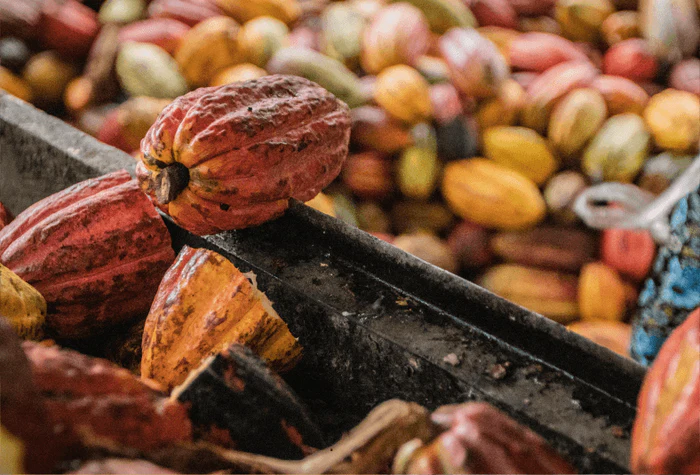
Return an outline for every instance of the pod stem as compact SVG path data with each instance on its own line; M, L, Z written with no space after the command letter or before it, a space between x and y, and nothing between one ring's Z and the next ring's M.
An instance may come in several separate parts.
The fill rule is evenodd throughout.
M175 162L161 170L156 179L156 198L159 203L163 205L167 204L174 200L187 186L189 182L189 169L180 163Z

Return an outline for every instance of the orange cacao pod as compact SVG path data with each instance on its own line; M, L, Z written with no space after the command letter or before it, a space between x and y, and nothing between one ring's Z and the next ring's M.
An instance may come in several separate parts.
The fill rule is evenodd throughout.
M394 117L409 124L414 124L431 118L433 114L429 91L429 84L416 70L409 66L403 65L395 65L385 69L378 75L374 90L374 98L376 102Z
M577 275L568 273L510 264L500 264L489 269L477 282L486 289L502 297L560 323L568 323L578 317L577 290Z
M233 343L239 343L249 347L278 371L290 370L300 358L302 349L263 292L242 273L226 258L212 251L204 249L193 249L185 246L162 280L145 324L142 346L141 377L154 379L169 389L181 384L193 370L207 357L225 350Z
M626 305L626 292L625 287L616 270L601 262L588 263L582 268L579 279L578 300L581 318L586 321L602 320L607 321L619 321L623 319Z
M642 231L626 229L608 229L602 232L601 249L601 259L608 265L622 274L639 282L647 276L651 268L656 252L656 246L653 239L648 231Z
M64 56L76 58L84 57L88 52L92 43L99 32L100 26L97 19L97 14L91 9L76 0L46 0L43 4L40 22L38 29L40 40L44 48L54 50Z
M349 156L345 163L342 173L342 180L353 193L360 198L367 199L382 199L388 197L393 191L392 162L376 152L371 151Z
M24 342L23 347L31 365L33 376L53 424L62 424L74 433L87 433L133 449L147 451L165 447L174 443L190 441L192 437L192 430L185 406L167 397L155 384L140 380L128 371L102 359L90 357L71 350L63 350L56 346L49 347L33 342Z
M542 226L523 232L506 232L495 235L491 240L491 247L496 255L509 262L525 265L538 266L560 270L577 271L586 263L594 260L597 248L595 238L587 232L573 228Z
M487 26L496 26L506 28L516 29L518 25L517 13L508 0L472 0L469 6L480 27Z
M632 431L631 466L633 473L657 473L661 474L684 473L700 473L700 411L698 407L700 397L700 309L696 309L669 336L646 375L637 402L637 414Z
M688 92L671 89L667 89L651 97L643 113L645 124L652 134L655 142L660 148L681 152L693 152L697 150L700 143L700 97Z
M44 51L32 57L27 64L23 72L23 78L29 86L32 91L34 103L42 107L48 107L57 105L62 101L64 92L69 83L78 73L77 67L59 57L55 52L49 51Z
M622 322L610 321L579 321L566 326L569 330L591 340L596 343L607 348L624 357L629 357L629 347L631 335L631 325Z
M236 0L215 0L216 5L224 11L227 15L232 17L241 24L245 23L255 18L263 16L269 16L280 20L289 25L295 22L300 16L302 12L300 4L297 0L256 0L251 2L247 2Z
M696 58L690 58L676 64L672 70L669 79L669 84L672 88L692 93L700 96L700 59Z
M587 56L572 42L559 36L548 33L532 32L520 35L511 42L508 55L511 67L522 70L542 72L558 64L569 61L587 61Z
M526 101L521 117L522 125L531 128L542 134L546 131L551 111L559 100L571 91L575 89L588 86L598 74L598 70L588 61L569 61L557 65L549 69L537 77L528 87Z
M433 412L431 419L445 431L427 446L418 439L414 439L401 447L395 458L392 473L414 473L431 474L454 473L529 473L552 474L575 473L573 467L566 461L538 435L488 404L473 402L469 403L444 406Z
M143 96L138 96L130 99L123 103L117 108L116 119L118 126L118 132L119 138L117 142L120 148L130 153L135 150L139 149L140 143L163 109L170 103L170 99L161 99Z
M47 327L58 337L86 337L143 314L147 311L163 274L174 258L169 234L162 220L151 203L128 173L122 170L77 184L36 203L24 211L11 223L0 231L0 261L37 289L45 298L48 304Z
M616 76L604 75L600 75L591 82L590 87L599 91L605 99L608 110L610 116L619 114L629 112L641 115L644 108L649 100L649 96L644 89L634 82L626 78Z
M267 72L259 67L249 63L244 63L226 68L214 76L209 86L221 86L237 82L241 82L259 78L267 75Z
M638 15L636 11L620 11L613 13L607 17L601 26L601 33L606 43L611 46L621 41L639 36L639 32Z
M458 266L456 259L450 247L443 241L433 234L425 231L418 231L411 234L405 234L398 236L393 240L392 244L402 250L438 267L453 273L457 272Z
M448 66L453 84L463 93L468 96L481 97L488 97L498 94L502 84L508 77L509 69L504 58L493 43L482 36L473 29L455 28L442 35L439 41L440 51Z
M5 67L0 66L0 89L29 103L33 98L32 91L29 85L25 80L17 76Z
M119 30L118 39L118 43L125 43L129 41L144 43L152 43L162 48L170 54L173 55L186 33L190 30L190 26L178 20L171 18L154 18L136 22L126 25Z
M413 65L419 57L426 53L429 47L430 35L429 25L421 10L407 3L395 3L382 8L374 17L369 25L365 28L362 41L361 64L364 70L371 74L377 74L387 67L399 64Z
M222 15L223 11L217 7L214 0L154 0L149 4L148 11L149 17L154 18L171 18L182 22L190 26L194 26L202 21L212 17Z
M391 154L399 151L410 145L412 141L409 130L404 125L390 117L384 109L374 106L363 106L351 110L352 120L352 128L351 139L354 144L381 152Z
M143 158L136 168L142 186L177 223L199 235L256 225L283 214L292 198L308 201L337 176L347 154L351 123L348 107L318 85L300 77L273 75L254 80L212 88L201 88L177 99L165 108L141 144Z
M624 77L637 82L646 81L650 81L656 76L658 68L658 63L650 48L648 46L645 40L637 38L631 38L617 43L608 49L603 58L603 62L602 67L605 74Z
M477 158L448 163L443 171L442 192L450 208L458 215L477 224L498 229L521 229L535 225L544 218L546 210L544 201L535 183L518 172L487 159Z

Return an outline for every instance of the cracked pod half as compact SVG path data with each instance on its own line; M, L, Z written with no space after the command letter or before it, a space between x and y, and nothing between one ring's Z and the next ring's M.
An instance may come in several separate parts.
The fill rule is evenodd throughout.
M268 363L273 370L280 371L291 369L300 358L302 349L284 322L275 311L266 296L226 258L215 252L204 249L193 249L185 246L161 283L146 322L143 336L141 370L142 377L154 379L170 389L184 381L190 372L206 357L223 351L233 343L238 343L246 346Z
M122 170L79 183L40 201L28 208L0 232L0 262L41 293L47 302L46 327L50 337L81 338L104 332L115 325L143 315L147 312L163 275L174 259L170 236L163 221L150 201L127 172Z
M198 235L254 226L279 216L288 208L290 198L309 201L338 175L348 150L351 121L348 107L333 95L313 82L294 76L274 75L218 87L200 88L177 99L164 109L141 143L142 158L136 169L142 187L177 224Z

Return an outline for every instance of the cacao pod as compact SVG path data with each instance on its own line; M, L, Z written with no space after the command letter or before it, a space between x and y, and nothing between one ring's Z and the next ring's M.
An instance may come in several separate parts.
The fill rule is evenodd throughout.
M41 293L48 303L47 328L60 337L73 338L86 337L143 314L147 311L162 276L174 258L169 234L162 220L151 203L128 173L123 170L79 183L34 204L23 212L11 223L0 231L0 261Z
M700 139L700 98L692 93L671 89L667 89L651 98L644 111L644 120L656 143L660 148L681 152L689 151L693 152L697 150Z
M193 87L199 87L207 85L219 71L240 62L241 56L238 50L239 25L231 18L224 16L216 16L203 21L188 31L183 38L174 55L175 60L188 84Z
M265 69L271 74L280 74L301 76L320 85L352 108L365 104L371 96L366 94L358 77L340 62L310 49L292 46L287 48L280 49L268 63Z
M581 318L585 321L595 321L599 320L610 321L620 321L624 318L626 303L626 292L625 287L616 270L601 262L585 264L580 273L578 292L578 302Z
M586 178L580 173L573 171L564 171L553 176L548 182L543 193L547 208L549 212L556 221L565 224L571 224L577 221L577 217L573 211L572 207L575 200L578 196L587 186Z
M626 323L614 321L579 321L566 326L569 330L582 336L624 357L629 357L629 346L631 335L631 326Z
M52 50L66 57L73 58L80 58L86 55L100 28L96 14L93 10L76 0L47 0L42 3L41 17L37 30L42 46L46 49Z
M474 28L477 24L476 20L466 4L459 0L390 0L390 2L402 1L406 1L420 9L428 20L431 30L438 34L442 34L452 28Z
M78 75L78 70L74 65L63 60L55 52L49 51L44 51L32 57L27 64L23 72L23 77L27 84L30 88L35 102L38 106L45 107L49 107L54 106L62 101L64 92L70 81Z
M245 23L255 18L263 16L269 16L280 20L289 25L295 22L301 14L301 6L297 0L259 0L244 2L237 0L216 0L216 4L220 8L228 15L232 17L241 24Z
M700 412L697 405L700 400L700 319L700 309L695 309L686 319L667 339L644 379L637 403L637 414L632 431L631 466L633 473L700 473Z
M446 231L452 224L454 220L454 216L441 202L407 201L400 201L395 203L391 211L391 217L393 228L397 233L411 233L422 230L437 234Z
M669 84L672 88L683 91L686 91L700 96L700 59L696 58L690 58L676 64L672 70L669 79Z
M476 31L461 28L451 30L442 36L439 41L439 47L443 58L447 63L452 81L456 88L466 95L476 97L488 97L496 95L504 82L508 79L509 69L504 58L493 43L477 33Z
M336 217L334 202L332 197L321 192L312 199L306 202L306 205L332 217Z
M215 75L211 82L210 86L221 86L237 82L241 82L259 78L267 75L267 71L249 63L243 63L225 69Z
M26 102L32 101L33 97L32 90L25 80L17 76L5 67L0 66L0 89Z
M480 225L500 229L521 229L535 225L544 218L546 210L544 201L535 183L519 173L504 166L487 159L469 159L449 163L445 167L442 184L442 192L450 208L459 216Z
M46 302L39 292L6 267L0 264L0 316L5 317L17 334L24 339L40 340L43 336L47 307Z
M403 474L408 473L438 474L447 473L533 473L548 474L575 473L573 467L566 461L538 435L488 404L476 402L443 406L433 413L431 419L446 430L429 444L425 445L418 438L405 443L399 450L393 463L393 473Z
M588 61L587 56L572 42L557 35L548 33L533 32L520 35L511 42L508 52L508 56L511 67L527 71L542 72L558 64L569 61Z
M131 474L142 474L169 475L179 473L154 464L145 460L141 460L114 458L104 458L106 459L88 461L82 464L76 469L68 473L72 475L82 475Z
M552 34L560 36L562 32L559 23L553 18L549 16L542 16L538 17L524 17L519 20L519 30L525 32L535 32Z
M376 199L380 200L388 197L393 191L393 185L392 166L391 161L376 152L370 151L349 156L343 168L342 175L343 182L357 197L365 199Z
M118 39L118 43L122 44L130 41L142 43L152 43L162 48L170 54L174 54L178 46L186 34L190 30L190 26L180 21L170 18L154 18L136 22L126 25L119 30Z
M123 45L118 54L116 62L116 70L119 80L126 92L133 96L146 96L158 98L174 98L184 94L188 91L187 83L180 71L177 63L165 50L153 44L130 42Z
M601 257L604 263L615 269L620 273L633 279L638 282L647 276L651 268L656 252L656 245L649 232L626 229L607 229L602 232L601 247Z
M549 140L560 155L567 158L576 157L604 123L607 117L607 106L604 98L596 89L584 88L573 91L566 95L554 109L551 115L548 130Z
M357 206L357 214L358 224L361 229L367 232L374 233L390 233L391 229L391 222L389 217L385 211L375 202L364 202Z
M386 6L375 15L371 22L365 29L362 41L361 65L365 71L371 74L376 74L390 66L401 64L413 65L419 57L425 54L428 50L430 38L429 25L421 10L407 3L402 2Z
M511 29L494 26L484 26L476 29L476 32L493 43L504 58L507 64L510 64L510 59L509 55L511 43L522 34L521 32Z
M238 46L239 54L242 60L263 68L276 52L280 49L288 45L287 37L289 33L289 29L285 23L275 18L265 16L254 19L243 25L238 35Z
M430 86L429 94L435 122L442 124L448 123L463 114L463 109L462 102L456 89L449 83L443 83Z
M645 90L637 84L629 79L617 76L601 75L594 79L590 85L590 87L600 92L603 96L606 102L608 113L611 116L623 113L632 113L641 115L644 108L649 100L649 96Z
M384 153L391 154L399 151L407 147L413 142L409 131L399 122L391 118L384 109L374 106L363 106L351 110L352 120L352 128L351 139L353 143L359 146L375 150Z
M520 113L524 105L526 95L524 89L514 79L509 79L503 83L500 93L497 97L488 99L481 103L476 114L476 118L480 130L485 130L491 127L500 126L508 126L515 125L519 119Z
M627 39L634 38L639 36L639 32L638 15L636 11L625 10L612 13L606 18L601 26L601 33L608 47Z
M489 269L477 282L482 287L514 303L545 316L560 323L567 323L578 318L579 308L577 301L577 286L578 280L576 275L567 273L509 264L500 264Z
M415 144L403 150L397 163L396 178L399 189L405 197L415 199L427 199L431 196L437 185L441 169L441 165L438 156L438 148L434 129L427 124L418 124L412 130Z
M0 230L11 222L14 218L13 214L10 211L1 201L0 204Z
M27 45L20 39L12 37L7 37L0 39L0 64L11 72L19 75L31 56L31 52Z
M580 41L595 42L599 39L601 26L606 18L616 10L610 0L558 0L555 9L555 17L562 29L563 36L575 41Z
M192 440L192 430L185 406L167 397L154 383L140 380L128 371L102 359L89 357L75 351L62 349L56 346L49 347L33 342L24 342L23 347L30 362L34 379L46 406L51 420L55 424L61 424L74 433L87 433L133 449L147 451L168 446L174 443Z
M506 232L495 235L491 240L491 247L494 254L508 262L524 265L537 266L567 271L577 271L586 263L594 260L597 248L595 239L587 232L573 228L555 227L545 226L522 232Z
M700 21L698 17L698 7L694 5L692 0L675 0L671 1L659 0L639 0L639 28L657 57L666 62L674 63L686 56L696 55L700 36Z
M385 69L378 75L374 93L374 100L391 115L404 122L412 124L430 119L432 115L432 106L430 101L429 84L415 69L405 65L396 65Z
M424 55L416 59L414 66L426 79L431 84L444 84L449 83L449 71L446 62L439 57Z
M650 135L645 128L644 121L637 115L630 113L615 115L607 120L586 148L583 155L582 162L583 171L595 182L606 181L612 181L631 182L641 169L647 157L650 140Z
M521 117L522 125L533 129L539 133L544 134L548 124L550 113L558 101L572 90L583 87L587 87L598 76L598 70L588 61L569 61L557 65L549 69L537 77L527 88L526 102Z
M650 81L655 78L658 70L658 62L644 39L632 38L617 43L608 49L603 58L603 72L609 75L625 77L636 82Z
M288 206L290 197L307 202L337 176L347 154L350 131L350 115L347 106L319 86L303 78L276 75L214 88L201 88L177 99L165 108L141 144L142 160L136 168L142 186L177 223L190 231L200 235L256 225L281 215Z
M473 0L470 4L470 8L479 26L496 26L506 28L516 29L518 25L517 13L508 0Z
M404 234L396 237L392 244L402 250L449 272L456 273L458 269L458 265L450 247L443 241L433 234L425 231L418 231L410 234Z
M540 186L558 169L558 161L549 149L545 140L533 130L523 127L512 127L498 126L485 130L483 138L483 147L486 157L504 166L517 171Z
M447 244L452 250L461 268L466 269L472 269L481 267L490 263L493 257L489 244L489 238L488 233L485 228L466 221L462 221L453 228L447 239Z
M124 129L121 120L122 113L117 107L107 112L100 125L96 135L97 139L104 143L117 148L127 153L131 152L132 143L124 137Z
M514 8L518 15L525 16L532 16L545 15L551 13L553 8L556 3L556 0L509 0L510 5Z
M216 6L214 1L204 0L192 1L194 0L152 0L149 5L148 10L148 14L150 18L171 18L183 22L191 27L209 18L223 14L222 10Z
M227 259L212 251L204 249L193 249L185 246L162 280L145 324L142 346L141 377L154 379L170 390L184 381L190 372L209 356L223 351L233 343L245 344L278 371L290 370L300 358L302 349L268 299L249 278L255 279L242 273Z
M130 99L123 103L117 108L116 117L118 124L118 130L119 138L117 144L123 150L129 153L139 149L140 143L163 109L170 103L170 99L158 99L150 97L138 96Z
M321 16L322 26L321 42L323 53L343 63L350 68L356 68L362 51L362 36L366 26L367 20L360 10L348 2L334 3L325 8Z
M101 6L99 10L98 17L99 21L103 24L115 23L120 24L126 24L141 20L144 16L146 10L147 4L146 0L106 0Z

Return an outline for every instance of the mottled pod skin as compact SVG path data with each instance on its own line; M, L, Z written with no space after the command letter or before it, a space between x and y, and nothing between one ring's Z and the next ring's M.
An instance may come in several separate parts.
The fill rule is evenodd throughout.
M166 107L141 143L143 158L136 168L142 187L175 222L195 234L202 235L257 225L281 215L288 207L290 197L305 201L312 198L338 175L348 150L351 120L348 107L334 96L316 84L300 77L275 75L218 87L201 88L177 99Z
M673 332L663 345L657 357L646 376L639 395L637 413L632 433L631 466L633 473L656 473L660 474L683 473L700 473L700 376L700 308L698 308Z
M175 257L168 231L156 210L126 171L122 170L76 184L29 207L0 232L0 261L41 293L48 303L47 328L55 337L75 338L88 337L147 312L162 276Z
M244 344L269 363L274 370L281 371L292 368L301 356L301 347L263 293L225 257L205 249L193 249L185 246L161 283L146 322L143 334L142 347L141 376L155 380L170 389L183 382L191 371L206 357L222 351L233 343Z

